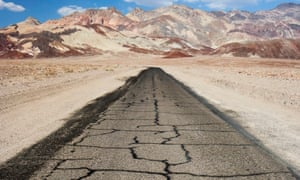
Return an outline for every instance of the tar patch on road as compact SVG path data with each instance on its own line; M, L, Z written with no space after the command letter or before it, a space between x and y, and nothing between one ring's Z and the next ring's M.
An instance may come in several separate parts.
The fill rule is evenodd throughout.
M95 101L78 112L69 120L65 126L41 142L22 153L1 167L0 174L0 179L131 179L214 179L218 178L241 179L295 179L286 166L275 160L268 154L242 135L198 100L181 85L172 78L159 69L152 68L143 72L136 78L129 80L126 85L117 91Z

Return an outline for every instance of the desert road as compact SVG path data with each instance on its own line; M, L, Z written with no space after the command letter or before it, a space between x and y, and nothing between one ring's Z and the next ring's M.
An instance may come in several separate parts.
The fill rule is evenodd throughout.
M9 173L1 175L1 178L14 179L14 174L19 178L23 176L18 171L24 171L24 177L34 179L138 179L173 179L177 180L190 179L255 179L296 179L288 168L252 142L215 114L172 78L159 69L148 69L129 88L124 95L114 102L104 111L98 114L96 120L88 125L70 141L63 144L50 156L45 152L35 151L38 155L23 156L23 165L14 166L13 162L5 167ZM33 168L34 172L25 171L26 163L35 162L43 162ZM0 172L4 174L3 167Z

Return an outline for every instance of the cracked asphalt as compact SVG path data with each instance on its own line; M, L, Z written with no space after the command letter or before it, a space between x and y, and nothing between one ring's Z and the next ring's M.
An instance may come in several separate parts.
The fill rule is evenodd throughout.
M100 114L97 121L88 125L80 135L65 145L50 158L39 170L34 173L31 179L123 179L142 179L161 180L172 179L176 180L189 179L256 179L296 179L286 166L276 161L268 154L262 150L217 116L185 90L174 80L158 69L153 69L145 72L129 89L124 96L115 102Z

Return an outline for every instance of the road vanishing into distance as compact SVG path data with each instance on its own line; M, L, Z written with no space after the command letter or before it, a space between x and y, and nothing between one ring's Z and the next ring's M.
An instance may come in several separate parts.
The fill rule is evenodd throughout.
M245 137L214 113L172 78L159 69L152 68L142 73L136 81L128 89L125 94L98 115L96 120L85 127L73 140L63 144L51 156L43 155L40 151L38 156L32 155L26 159L44 162L29 175L33 179L94 179L117 180L121 179L136 180L146 179L153 180L165 180L172 179L176 180L213 179L223 178L230 179L296 179L287 167L273 158L266 152ZM13 172L15 167L11 165L8 171ZM8 178L13 178L13 173L7 175Z

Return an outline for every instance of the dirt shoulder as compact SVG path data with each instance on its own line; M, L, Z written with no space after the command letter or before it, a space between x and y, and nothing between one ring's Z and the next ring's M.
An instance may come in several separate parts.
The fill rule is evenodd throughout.
M63 67L78 63L75 67L74 71L69 73L61 73L48 77L44 77L39 80L32 78L37 75L35 71L27 76L19 75L12 77L7 77L7 81L12 83L9 85L2 85L1 90L2 96L0 96L1 103L0 126L0 162L4 162L15 155L23 149L32 145L56 130L64 124L67 117L71 116L74 112L93 100L103 95L116 89L124 84L126 79L139 73L142 68L134 67L128 67L112 63L108 63L104 60L94 65L93 56L88 61L86 65L92 68L84 71L77 71L77 67L81 68L82 61L73 62L74 60L63 59L64 63L60 64L58 63L51 67L51 71L58 71ZM21 66L27 63L36 63L29 68L43 67L47 67L54 62L47 61L35 61L22 62ZM42 70L38 72L38 77L43 76L48 72L48 67L46 72ZM11 93L9 89L15 89ZM4 62L9 64L13 62Z

